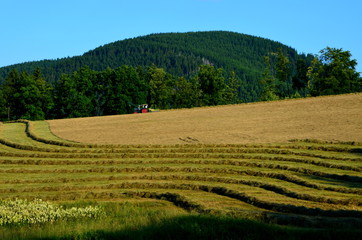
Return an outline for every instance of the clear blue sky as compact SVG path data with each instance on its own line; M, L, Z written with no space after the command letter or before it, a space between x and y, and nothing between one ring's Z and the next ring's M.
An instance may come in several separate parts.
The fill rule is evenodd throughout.
M78 55L102 45L119 40L155 33L218 30L226 30L258 36L278 41L294 48L299 52L316 54L322 49L328 46L350 51L353 59L357 59L358 63L357 70L362 73L362 0L58 0L0 0L0 67L28 61L59 58Z

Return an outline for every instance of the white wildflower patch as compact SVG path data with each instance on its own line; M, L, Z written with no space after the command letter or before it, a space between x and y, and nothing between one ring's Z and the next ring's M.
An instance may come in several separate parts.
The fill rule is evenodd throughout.
M52 222L62 219L65 220L69 219L84 218L96 218L104 214L101 208L97 206L90 206L83 208L77 208L75 207L67 209L52 203L38 199L31 201L19 199L9 200L0 201L0 226L11 224L30 224Z

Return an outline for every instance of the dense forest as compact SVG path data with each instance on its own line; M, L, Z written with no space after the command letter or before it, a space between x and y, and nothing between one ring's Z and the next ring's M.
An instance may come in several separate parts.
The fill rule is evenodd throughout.
M319 56L299 54L293 49L274 41L232 32L195 32L191 33L179 33L157 34L112 43L88 52L81 56L70 58L32 62L0 68L0 120L10 120L22 118L33 119L80 117L131 113L133 104L149 103L151 107L164 109L193 107L290 98L362 91L361 77L355 70L356 61L350 59L351 54L347 51L327 47L321 51Z
M40 69L46 81L53 83L58 81L62 74L69 74L86 66L93 70L102 71L108 68L114 69L123 65L135 67L140 66L145 67L153 65L164 69L169 73L176 76L183 76L187 78L195 74L201 64L211 64L216 67L222 68L227 72L235 72L238 77L243 80L243 87L246 91L242 94L243 100L247 102L258 101L260 93L259 81L262 75L265 65L263 57L280 49L288 56L292 64L294 73L296 70L296 63L298 59L303 59L309 65L314 57L310 55L298 54L296 50L274 41L258 37L238 33L221 31L212 31L210 32L169 33L159 34L154 34L120 41L112 43L99 47L80 56L60 59L31 62L0 68L0 83L4 80L11 70L15 68L20 72L24 71L30 74L38 68Z

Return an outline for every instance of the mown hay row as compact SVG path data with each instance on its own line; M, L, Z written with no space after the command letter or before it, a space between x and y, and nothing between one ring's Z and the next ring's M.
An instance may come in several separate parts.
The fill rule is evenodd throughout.
M29 183L70 183L100 181L140 180L168 180L176 180L197 181L218 183L235 184L240 184L259 188L289 197L297 199L323 203L349 205L362 206L362 202L356 199L338 199L322 197L318 197L308 194L300 193L278 186L274 184L263 183L259 181L255 181L226 178L216 177L199 176L191 175L165 175L157 176L145 175L140 176L134 176L92 177L85 178L79 179L69 179L63 178L57 179L35 180L23 181L15 180L7 182L9 183L22 183L20 184ZM13 192L13 190L0 189L0 192Z
M206 213L210 214L212 212L211 211L204 208L199 204L192 202L179 194L175 193L171 193L167 192L166 193L146 192L125 192L126 195L130 197L152 198L154 199L165 200L171 202L175 205L189 211L195 211L199 213Z
M184 168L158 167L146 167L124 168L116 168L114 167L110 168L103 168L81 169L56 169L40 170L18 169L0 169L0 173L14 173L19 174L38 173L76 173L74 174L83 173L140 173L150 172L154 173L169 172L176 173L180 172L185 173L212 173L221 174L242 175L262 177L271 178L277 179L289 182L302 186L320 190L325 190L344 193L362 194L362 190L353 188L332 187L328 187L308 182L294 176L289 175L280 173L269 173L251 170L222 169L208 168L192 168L188 167Z
M339 164L335 164L319 161L307 159L289 158L277 156L250 155L240 154L212 154L208 153L202 154L177 154L173 153L161 154L135 153L111 154L82 154L78 153L72 154L56 154L18 153L0 152L0 156L26 157L43 158L93 158L119 158L123 159L128 158L142 158L161 159L165 158L172 159L196 159L194 158L201 159L254 159L261 160L280 161L302 163L325 167L330 168L360 172L362 171L362 167L351 166ZM285 168L278 165L274 166L271 165L267 168L276 168L284 170L291 170ZM258 167L266 167L259 164L255 163L248 163ZM25 146L24 149L27 150L31 150L32 146ZM239 164L248 164L243 162ZM295 168L291 171L296 171ZM47 163L51 163L48 160ZM38 161L39 165L41 163Z
M244 210L238 211L231 211L226 214L230 216L235 217L249 218L267 223L286 225L290 225L302 227L328 227L332 228L336 226L336 224L341 224L347 228L362 228L362 219L356 218L346 218L340 217L337 221L335 218L323 217L314 217L312 221L310 217L299 215L288 215L266 211L258 211L260 212ZM177 193L169 193L143 192L126 192L127 196L134 197L150 198L164 200L169 201L180 207L186 206L185 210L193 211L210 214L217 215L218 211L206 209L200 205L189 200L183 196Z
M258 154L291 155L324 159L343 161L361 161L361 158L352 158L329 156L305 152L296 152L284 149L262 148L245 147L235 148L230 148L210 147L206 145L201 145L191 148L185 148L182 146L166 146L162 148L155 146L140 146L133 148L117 148L116 146L112 148L89 149L75 148L76 149L63 148L41 147L25 145L11 142L5 139L0 139L2 144L14 148L22 150L27 150L41 152L71 153L76 153L85 154L89 153L98 154L111 153L117 154L117 153L138 155L143 154L153 155L155 157L163 155L182 155L191 157L201 155L209 155L232 156L235 158L236 155L245 156L244 154Z
M240 166L244 166L260 168L274 169L300 173L310 175L327 178L344 181L360 183L362 182L362 177L358 176L343 174L345 175L327 173L327 172L318 171L310 169L298 167L293 167L276 164L255 163L251 162L240 162ZM99 168L94 168L86 170L70 170L70 173L74 171L87 172L110 171L109 169ZM133 171L134 168L109 168L115 171L124 171L124 169L129 169L125 171ZM7 170L0 170L0 172L9 173L16 173L19 171L16 169L9 169ZM42 172L43 170L23 170L26 172L31 172L35 173L38 172ZM54 168L54 170L45 170L43 171L47 173L60 171ZM69 171L68 169L62 169L61 171L65 172Z
M290 142L298 142L309 143L326 144L338 144L345 145L358 146L362 146L362 144L361 142L351 141L333 141L329 141L313 139L291 139Z
M247 203L263 209L275 211L277 212L288 213L307 215L314 216L340 217L351 217L362 218L362 211L348 210L323 210L319 208L309 208L302 206L298 206L287 204L283 204L271 202L264 201L254 197L252 197L244 193L242 193L222 187L212 187L202 186L201 190L218 194L223 196L227 196Z
M245 193L241 193L224 187L215 187L206 185L188 184L161 183L139 182L122 182L124 183L91 186L64 186L50 187L29 188L17 190L18 189L2 189L1 193L15 193L19 192L23 193L28 192L39 192L46 191L44 192L55 191L77 191L105 189L131 189L135 188L140 189L162 189L185 190L203 191L217 194L233 198L263 209L276 211L277 212L300 214L304 215L338 217L353 217L362 218L362 211L350 210L324 210L317 208L310 208L302 206L298 206L289 204L283 204L261 200L256 197L251 196Z
M135 164L199 164L231 165L236 166L240 166L263 167L262 163L248 162L244 161L228 160L190 160L189 158L185 159L184 158L178 159L178 158L170 160L152 160L145 158L134 160L61 160L37 159L39 160L31 159L0 159L0 164L8 164L31 165L94 165ZM358 172L362 172L362 167L334 164L311 160L290 159L284 158L272 158L266 159L262 157L256 156L247 156L249 160L263 160L278 161L293 162L309 164L324 167L337 169L354 171ZM156 158L159 159L165 159L163 158Z
M51 145L61 146L70 147L80 147L78 148L88 147L88 145L76 143L76 142L73 143L69 141L70 142L65 142L52 140L46 139L40 137L35 134L33 128L33 124L31 121L27 120L18 120L14 122L24 123L25 125L25 131L27 136L35 141L40 142Z

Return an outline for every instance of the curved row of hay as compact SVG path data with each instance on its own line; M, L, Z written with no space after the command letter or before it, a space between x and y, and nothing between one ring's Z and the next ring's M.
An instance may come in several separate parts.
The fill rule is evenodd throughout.
M94 200L124 200L149 198L169 201L187 210L203 213L253 217L261 220L285 223L286 219L294 219L299 225L312 217L314 221L327 223L338 219L362 227L362 168L361 145L357 143L338 143L311 141L295 141L285 144L208 144L160 145L101 145L81 144L60 139L51 134L45 122L34 122L22 121L0 125L0 198L38 198L57 201L89 199Z

